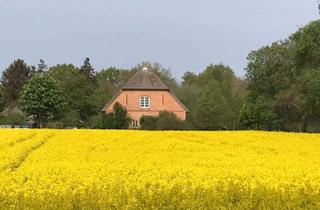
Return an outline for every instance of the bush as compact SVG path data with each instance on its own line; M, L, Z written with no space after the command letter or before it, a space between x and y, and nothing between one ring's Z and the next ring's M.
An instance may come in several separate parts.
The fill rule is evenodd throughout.
M142 116L140 119L140 125L142 130L156 130L157 128L157 122L158 118L153 116Z
M178 118L173 112L164 111L159 113L158 119L156 124L157 130L179 130L183 129L183 121Z
M0 117L0 124L5 125L26 125L27 123L26 117L21 113L19 112L9 112L5 115Z
M140 120L141 129L144 130L180 130L184 129L184 122L177 117L173 112L163 111L161 112L160 112L159 116L155 117L151 116L142 116Z
M64 117L60 120L62 123L64 128L65 127L80 127L80 121L81 121L79 113L76 111L72 110L72 111L67 112Z
M126 108L122 107L120 103L115 103L112 113L102 113L99 115L92 117L89 123L89 127L91 128L98 129L128 129L129 125L129 124L131 120L128 115L127 112Z
M89 123L89 127L93 129L113 129L114 127L114 114L112 113L104 114L106 113L102 113L99 115L95 116L91 118Z

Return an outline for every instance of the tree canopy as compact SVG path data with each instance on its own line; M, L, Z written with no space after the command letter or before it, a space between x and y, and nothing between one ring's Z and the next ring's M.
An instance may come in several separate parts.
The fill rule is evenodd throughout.
M23 88L21 98L22 109L26 114L34 119L39 127L43 127L43 124L50 119L54 119L56 117L61 116L64 106L64 98L62 92L57 83L54 79L46 75L37 75L32 78Z
M320 108L318 100L319 81L320 49L320 20L312 22L299 30L284 41L280 41L251 52L248 57L248 64L247 68L248 94L245 104L241 110L240 117L241 121L248 127L260 129L296 131L315 131L320 129L318 111Z
M8 68L7 68L2 72L1 83L3 89L3 93L5 100L7 106L10 107L18 105L18 101L20 92L23 86L28 80L30 78L31 68L21 59L17 59L10 64Z

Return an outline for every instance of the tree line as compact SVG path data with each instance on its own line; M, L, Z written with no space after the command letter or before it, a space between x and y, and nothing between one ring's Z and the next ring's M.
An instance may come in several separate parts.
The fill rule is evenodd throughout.
M130 120L124 108L117 105L114 109L114 113L106 114L101 112L102 108L131 76L138 70L146 66L164 81L190 111L185 122L182 122L171 113L163 112L157 117L143 117L141 121L142 129L158 130L177 129L216 130L231 130L248 129L320 132L320 21L313 21L285 39L253 51L247 57L246 77L242 79L237 77L231 68L223 64L209 65L201 72L197 74L190 71L184 73L180 83L171 75L170 70L157 63L143 62L130 69L123 69L112 67L96 71L90 62L90 58L85 58L82 66L78 67L72 64L58 64L49 68L42 59L37 66L30 66L21 59L14 60L2 73L0 91L0 124L6 124L25 125L30 122L38 127L47 127L64 128L69 127L100 128L126 128Z

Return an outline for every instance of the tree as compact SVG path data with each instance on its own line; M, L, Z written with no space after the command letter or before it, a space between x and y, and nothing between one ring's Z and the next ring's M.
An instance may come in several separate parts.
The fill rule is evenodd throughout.
M0 89L0 113L4 111L5 107L5 99L2 92L2 89Z
M189 114L187 115L186 122L189 126L190 128L194 128L195 126L194 118L193 114L195 110L196 104L197 106L196 99L200 97L202 91L202 87L201 87L195 83L194 84L190 84L186 83L182 85L181 85L175 92L177 96L181 101L189 110Z
M320 69L311 69L306 71L300 76L300 77L298 81L299 97L299 105L298 105L302 113L303 128L302 130L307 133L309 124L313 119L317 119L314 121L316 121L320 122Z
M248 100L243 106L240 111L240 120L247 128L254 129L260 129L271 130L275 128L279 128L273 102L262 96L260 96L254 99L248 99Z
M251 52L248 57L248 64L246 70L246 74L249 92L241 112L240 118L243 123L252 128L265 129L279 129L289 131L307 130L312 123L319 126L317 98L319 70L318 70L320 63L320 21L316 20L301 28L287 39L283 41L275 42L268 46L263 47L256 51Z
M114 123L114 128L117 129L127 129L131 120L129 116L128 115L126 108L123 107L120 103L116 102L114 105L113 109Z
M207 66L205 70L199 76L200 81L201 83L206 84L213 80L215 80L219 86L222 94L225 96L227 100L232 100L232 89L233 81L235 77L234 73L231 68L222 64L216 65L212 65Z
M298 73L300 73L302 69L308 68L310 69L319 67L320 63L320 41L319 43L320 35L320 20L317 20L312 22L305 26L299 29L297 32L290 36L290 40L292 41L294 47L293 48L293 52L295 63L298 69Z
M45 60L40 59L40 64L39 62L37 72L41 74L42 73L46 72L48 68L44 61Z
M199 74L198 84L202 85L202 90L206 88L206 85L211 84L217 84L222 95L225 100L226 100L227 106L230 109L227 116L230 123L227 125L228 129L235 129L237 124L237 119L236 114L239 113L241 107L243 102L244 93L240 92L242 90L234 88L241 82L235 75L232 69L228 66L221 64L216 65L210 64L212 65L207 66L203 72Z
M197 101L193 115L197 128L203 130L207 130L230 129L232 125L232 110L227 101L227 100L222 93L218 84L216 81L212 80L202 90L202 92Z
M296 94L294 95L296 75L297 73L292 51L293 46L290 40L281 41L273 43L269 46L263 47L256 51L251 52L248 57L248 64L246 69L247 73L246 74L248 85L248 96L246 97L245 104L240 113L240 118L243 123L250 128L263 129L267 129L296 130L298 126L299 120L297 119L298 111L295 106ZM269 121L273 119L273 123ZM246 110L250 110L247 113Z
M120 87L121 88L124 83L128 81L135 72L136 71L133 71L125 69L119 69L115 67L109 67L109 68L101 70L101 71L97 73L96 77L100 85L108 85L110 89L115 89L115 91L118 91Z
M9 65L9 67L2 73L1 82L1 83L3 87L3 92L5 100L7 106L11 107L16 106L18 101L20 92L24 84L29 80L30 76L31 69L30 68L22 59L18 59Z
M87 57L86 57L82 66L80 67L79 72L84 75L88 82L92 83L90 84L96 85L97 81L96 80L96 74L94 70L94 69L90 63L90 59Z
M62 92L58 85L58 83L52 78L47 75L35 75L23 88L21 98L22 109L28 116L32 116L41 129L43 127L44 123L48 121L48 119L52 119L58 116L63 112L64 100Z
M187 85L192 85L196 83L198 79L198 75L195 74L195 73L188 71L184 73L182 77L182 82L181 84L182 86Z
M101 109L103 105L98 105L94 104L97 99L93 99L96 88L89 83L84 75L80 73L78 69L74 65L70 64L59 64L54 66L49 69L48 74L57 81L59 86L63 92L66 103L65 110L67 113L74 112L78 113L78 121L86 121L92 116L97 114Z

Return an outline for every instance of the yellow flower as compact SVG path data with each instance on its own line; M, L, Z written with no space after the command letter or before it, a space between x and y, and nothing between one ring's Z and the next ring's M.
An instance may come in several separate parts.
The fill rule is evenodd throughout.
M1 129L0 134L0 209L162 209L281 209L284 205L288 209L320 209L320 134L300 134L277 132L264 132L250 131L228 132L169 131L163 132L99 130L25 130Z

